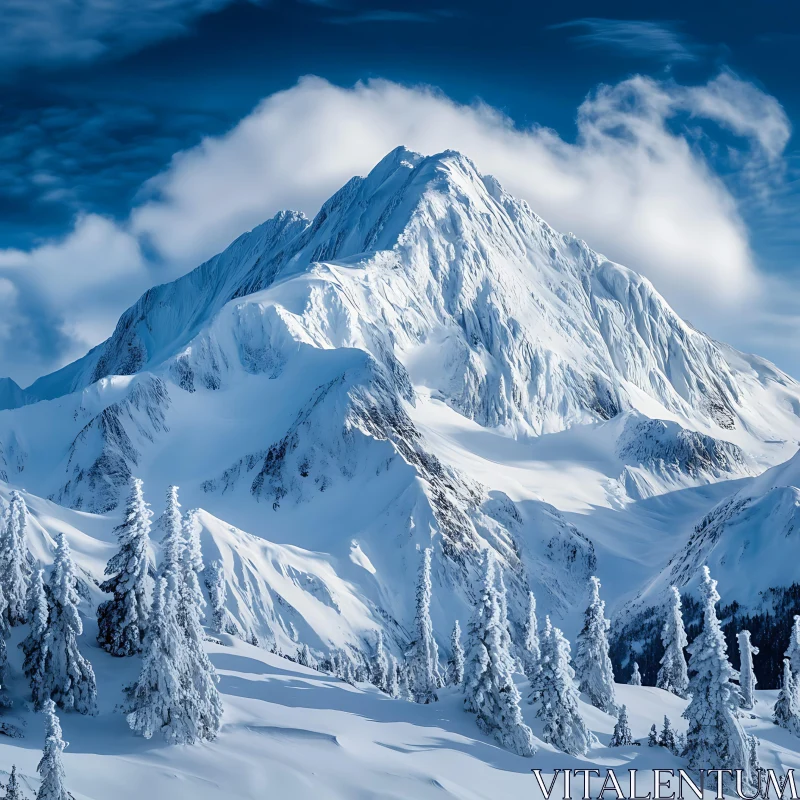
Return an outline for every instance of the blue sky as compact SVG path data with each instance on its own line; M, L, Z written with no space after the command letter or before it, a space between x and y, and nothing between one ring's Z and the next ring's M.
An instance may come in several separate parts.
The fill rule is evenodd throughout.
M572 230L608 255L649 276L679 311L714 335L763 354L798 376L796 292L800 275L800 148L793 133L800 115L800 6L792 2L668 3L392 2L357 0L238 2L231 0L141 0L134 15L122 0L5 0L0 12L0 278L0 371L24 383L80 354L108 334L118 313L150 284L176 276L282 205L298 205L309 214L349 171L369 169L349 148L371 154L403 137L420 150L444 144L451 122L453 143L531 202L555 226ZM354 121L328 140L304 127L341 125L344 118ZM619 207L616 217L597 216L604 197ZM492 146L492 135L502 140L503 161ZM304 76L317 76L327 82L297 83ZM577 189L560 197L563 186L573 182ZM529 179L518 180L515 158Z

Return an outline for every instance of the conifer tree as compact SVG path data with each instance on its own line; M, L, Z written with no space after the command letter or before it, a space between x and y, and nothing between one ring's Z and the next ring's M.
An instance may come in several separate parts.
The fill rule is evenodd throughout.
M780 691L773 709L773 719L775 723L797 736L800 736L800 707L798 707L796 683L791 668L790 661L787 657L784 661L783 678Z
M465 709L476 714L478 727L483 733L494 736L500 744L519 755L531 757L536 751L531 730L523 721L520 706L520 696L512 677L512 657L508 650L507 621L502 617L500 591L497 587L493 552L486 551L483 583L468 631L468 643L464 677Z
M66 537L63 532L58 535L57 547L49 583L50 596L49 621L45 636L44 692L61 708L87 714L96 714L96 682L92 666L79 652L77 641L83 630L82 622L78 610L79 597L75 587L74 566Z
M397 661L394 656L390 654L388 658L388 677L387 692L391 698L396 698L399 696L399 689Z
M383 692L387 692L389 675L388 674L389 665L384 646L383 632L381 628L376 631L376 643L372 663L372 671L371 680L373 684Z
M662 729L659 737L658 744L676 755L678 754L678 750L676 734L669 717L665 715Z
M193 510L186 513L182 518L181 529L183 536L182 563L182 570L183 586L181 596L182 601L180 617L184 626L188 625L187 615L193 612L200 622L204 615L203 610L206 604L200 585L199 575L204 569L199 533L200 527L197 517L197 510Z
M221 725L222 705L217 686L218 677L204 649L204 634L199 620L203 601L197 578L202 562L193 514L189 514L184 525L180 516L177 487L168 488L165 512L160 521L163 530L162 549L163 556L155 599L144 647L142 668L138 681L130 690L127 710L129 726L147 738L160 731L168 742L183 743L215 739Z
M162 575L156 582L150 618L143 645L141 670L137 681L130 689L126 709L128 725L147 739L160 732L168 743L193 744L199 736L191 716L192 706L197 705L197 699L192 697L188 703L186 696L195 692L185 679L185 654L184 637L178 621L176 593L169 588L168 577Z
M632 673L629 681L629 685L638 686L642 686L642 681L638 663L634 661Z
M204 571L204 580L209 594L211 611L211 630L218 634L230 634L235 635L237 631L237 626L226 606L227 589L224 577L223 563L221 559L217 559L207 566Z
M659 742L658 737L657 729L655 723L651 727L648 736L648 746L652 747L657 746Z
M544 720L544 740L561 750L573 756L584 755L597 742L596 738L587 728L579 710L579 693L575 681L575 673L570 664L570 645L559 629L552 626L547 616L541 642L541 670L538 687L532 687L539 692L541 703L536 715Z
M176 605L178 605L182 589L182 567L185 542L178 498L178 486L169 486L167 492L165 510L159 521L159 525L162 531L162 561L159 570L159 575L168 579L165 589L166 594L174 593Z
M33 705L39 711L47 698L46 663L46 636L49 620L49 609L44 587L43 569L38 568L34 574L29 590L27 605L27 616L30 622L30 629L28 635L19 645L24 655L23 670L30 684Z
M632 735L629 725L626 705L622 704L619 709L617 721L613 733L612 738L609 744L612 747L626 746L633 745L634 741Z
M361 655L355 669L355 681L361 683L370 681L370 673L368 667L364 662Z
M464 671L464 653L461 643L461 634L460 623L456 619L451 636L451 653L447 665L446 672L448 685L459 686L463 683Z
M99 605L97 612L98 626L98 644L112 655L120 657L130 656L140 652L150 612L153 587L149 541L151 511L143 496L143 481L133 477L123 521L115 530L119 545L119 549L106 566L104 574L109 577L99 586L102 591L111 594L112 598Z
M515 646L511 632L511 628L508 613L507 592L505 584L503 568L496 564L497 580L497 594L501 619L504 623L501 632L503 639L503 648L509 655L512 667L512 671L520 671L514 668L519 667L515 654Z
M754 735L748 735L749 761L751 776L751 781L755 787L757 786L760 794L761 788L761 778L762 768L758 756L758 751L759 739Z
M798 692L797 702L800 707L800 615L795 615L793 619L793 625L790 634L790 638L789 645L785 653L785 657L789 659L794 681L795 688Z
M191 711L198 739L209 741L215 739L220 729L223 710L221 697L217 686L219 678L204 648L205 637L201 622L201 616L205 601L199 584L198 575L203 569L203 564L199 536L199 527L193 512L189 512L183 520L181 528L183 539L181 567L181 588L178 601L178 621L184 633L186 655L185 662L193 690L189 696L198 703Z
M351 685L355 685L355 676L353 662L349 651L344 648L341 652L340 662L341 668L341 676L342 680Z
M525 674L533 685L537 681L540 668L541 652L536 611L536 601L533 591L528 592L528 606L524 629L524 636L522 660Z
M756 703L755 694L755 688L757 681L753 666L753 655L759 653L759 649L751 644L750 631L742 630L737 635L740 659L739 682L742 708L749 710L753 709Z
M3 591L2 584L0 584L0 686L5 684L8 676L8 661L7 648L5 638L11 633L7 622L4 616L7 606L7 602Z
M406 665L401 663L399 664L398 683L398 693L399 699L406 701L413 701L413 697L409 685L409 675Z
M27 508L20 491L14 490L10 496L10 505L0 525L0 580L7 604L3 615L6 623L13 626L26 622L26 602L31 573L26 533Z
M616 714L616 701L613 670L609 655L608 632L611 626L604 614L605 604L599 597L600 581L594 576L590 578L591 600L585 614L583 627L579 635L576 656L576 673L581 691L587 695L592 705L610 714Z
M16 766L12 764L12 769L10 774L8 783L6 788L6 792L4 800L25 800L18 782Z
M63 739L62 732L53 701L48 699L43 706L43 713L45 717L45 740L42 757L37 767L37 771L41 777L42 781L37 796L37 800L71 800L71 796L68 792L65 785L66 776L62 760L62 754L67 744Z
M312 669L317 669L318 665L307 644L303 643L302 647L298 650L297 663Z
M419 703L430 703L438 700L436 691L442 684L439 671L438 648L433 632L430 610L432 592L431 575L431 562L432 552L431 548L426 548L423 553L416 592L416 610L414 623L415 637L411 647L408 662L410 673L410 681L415 701Z
M687 754L692 769L742 769L745 783L750 784L747 740L738 718L740 695L738 686L732 682L737 676L727 660L727 649L716 611L716 604L720 597L717 591L717 582L711 578L708 567L704 565L700 589L703 612L703 629L689 647L692 677L689 688L692 698L683 715L688 721Z
M665 651L661 661L661 666L657 677L656 686L683 698L687 697L689 681L686 661L684 650L688 643L684 628L681 607L680 592L673 585L670 589L670 600L666 619L663 627L661 636Z

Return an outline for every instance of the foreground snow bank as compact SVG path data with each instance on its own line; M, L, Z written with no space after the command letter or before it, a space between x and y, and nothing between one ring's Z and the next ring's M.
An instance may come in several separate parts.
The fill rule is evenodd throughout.
M473 716L463 712L460 693L444 689L440 703L424 706L391 699L366 684L354 687L231 638L207 646L220 676L225 708L223 731L216 742L191 747L166 745L157 739L146 741L133 735L115 706L121 701L121 685L136 674L139 659L114 659L92 645L90 629L81 645L98 673L100 716L93 718L62 714L64 737L71 743L64 756L70 789L77 800L140 800L144 787L149 800L261 800L265 797L302 799L367 798L519 798L540 796L531 768L542 768L547 784L554 768L642 769L638 785L646 787L651 783L650 769L685 766L663 749L646 747L649 726L668 714L680 730L683 701L654 688L617 685L618 699L628 705L632 733L642 746L608 748L614 719L581 702L581 710L602 744L582 759L570 758L538 740L539 752L531 759L514 756L477 731ZM24 726L25 739L0 741L0 770L6 774L15 763L24 786L30 795L39 787L35 772L44 735L41 717L18 707L10 714ZM779 769L800 765L797 740L768 720L774 692L759 692L754 719L744 719L745 727L760 738L763 765ZM542 729L530 705L522 709L537 738Z

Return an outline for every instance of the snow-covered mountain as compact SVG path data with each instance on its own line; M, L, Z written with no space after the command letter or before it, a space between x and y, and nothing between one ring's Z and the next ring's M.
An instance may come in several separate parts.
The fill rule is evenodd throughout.
M629 580L605 579L610 593L623 599L633 582L650 580L689 539L687 530L732 488L725 482L752 476L794 454L800 433L800 386L769 363L716 342L681 320L646 279L596 253L572 234L559 234L458 152L426 157L398 147L363 178L353 178L310 219L285 211L236 240L227 250L178 280L149 290L120 319L112 336L78 361L33 383L16 407L0 412L0 478L79 512L114 515L131 474L144 478L148 498L158 508L166 485L180 484L183 506L207 508L208 530L228 526L269 542L325 556L336 576L351 586L359 623L315 627L296 605L294 615L275 614L276 575L300 569L258 547L244 534L219 549L228 569L232 597L252 606L238 621L262 636L295 639L309 627L322 645L335 647L381 623L397 649L403 647L420 547L436 548L434 620L442 638L456 615L464 616L481 550L492 546L507 569L513 622L520 623L523 595L531 585L546 610L567 617L583 594L588 575L625 565ZM670 536L662 536L653 503L672 514ZM331 587L315 572L305 585Z
M604 258L571 234L559 234L458 152L426 157L398 147L365 178L352 178L312 219L285 211L235 241L227 250L178 280L151 289L123 314L110 338L67 367L22 390L9 380L0 385L0 505L19 487L29 508L27 540L33 557L49 568L57 534L64 533L74 556L86 630L80 641L98 672L100 712L96 721L67 717L66 733L77 745L67 767L87 796L107 796L109 762L136 783L143 763L152 773L153 797L174 796L176 776L201 797L261 796L261 766L282 795L352 797L356 787L371 795L496 797L498 784L519 794L530 768L454 719L460 701L446 688L436 708L392 701L363 685L352 688L263 651L293 654L304 643L319 657L346 650L357 660L372 652L379 629L391 654L402 657L412 637L415 581L423 548L433 547L431 619L443 658L454 619L466 623L484 550L493 549L504 572L511 626L518 640L529 590L571 638L575 634L590 575L600 575L616 635L612 648L618 679L625 676L633 649L649 682L657 662L663 598L671 583L691 597L701 565L709 564L728 608L757 622L771 609L787 619L793 598L800 500L800 385L765 360L738 352L684 323L644 277ZM124 492L132 476L143 478L146 498L160 515L167 485L178 484L181 504L192 512L206 564L220 562L229 632L209 645L225 697L224 733L214 745L165 751L136 739L128 756L131 735L116 709L139 659L113 659L95 645L95 612ZM675 718L686 703L655 688L619 686L640 737L667 706ZM788 746L762 706L746 724L760 733L763 763L784 765ZM615 720L594 708L581 710L604 745ZM762 644L759 680L772 685L777 662ZM36 766L19 747L2 745L28 778ZM16 647L12 647L11 694L25 695ZM542 744L546 769L576 762ZM632 748L624 756L650 770L649 748ZM24 727L34 717L17 703L13 723ZM614 757L598 746L588 763L605 763ZM541 724L526 705L525 717L540 738Z

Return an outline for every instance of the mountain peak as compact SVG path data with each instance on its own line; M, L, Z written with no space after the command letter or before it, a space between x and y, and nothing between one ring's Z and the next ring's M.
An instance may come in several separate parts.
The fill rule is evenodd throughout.
M608 418L642 403L641 392L667 416L676 415L707 432L750 430L765 440L770 438L755 404L744 401L753 391L762 392L761 380L743 381L718 344L687 327L646 280L597 254L573 235L560 235L490 177L481 175L470 158L450 149L427 157L401 146L388 153L365 177L354 177L326 201L311 221L296 212L284 212L240 237L224 251L182 278L149 291L123 315L112 337L75 364L37 382L28 391L40 398L52 398L81 389L109 375L130 375L174 361L228 304L294 278L307 284L319 278L322 263L330 276L340 268L358 268L352 273L369 305L353 307L353 294L344 298L334 284L324 302L353 316L352 328L340 334L341 319L322 319L330 314L309 297L318 330L338 330L325 347L349 340L369 350L380 337L382 345L371 353L394 371L410 351L425 352L437 375L424 378L454 409L482 425L511 425L523 433L556 431L581 422ZM447 347L427 348L430 343L441 339ZM298 306L293 312L299 320L306 311Z

